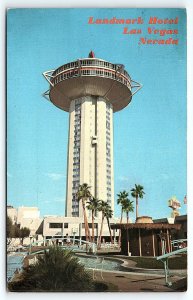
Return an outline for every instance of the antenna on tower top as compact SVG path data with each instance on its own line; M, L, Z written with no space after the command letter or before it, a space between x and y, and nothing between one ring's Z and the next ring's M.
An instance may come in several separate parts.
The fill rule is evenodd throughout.
M95 56L94 52L91 50L88 56L90 58L94 58Z

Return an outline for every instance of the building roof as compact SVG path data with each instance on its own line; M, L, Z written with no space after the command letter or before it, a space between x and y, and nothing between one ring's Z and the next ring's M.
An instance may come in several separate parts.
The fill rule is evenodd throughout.
M111 228L114 229L144 229L148 230L157 229L171 229L180 230L181 226L181 224L175 224L157 223L131 223L127 224L117 224L111 225Z
M187 215L179 215L181 216L176 216L175 221L176 222L183 221L187 221Z
M177 222L187 221L187 215L178 215L180 216L176 216L175 218L166 218L154 219L153 222L156 223L170 223L170 224L172 223L168 221L173 219L173 223L179 223Z

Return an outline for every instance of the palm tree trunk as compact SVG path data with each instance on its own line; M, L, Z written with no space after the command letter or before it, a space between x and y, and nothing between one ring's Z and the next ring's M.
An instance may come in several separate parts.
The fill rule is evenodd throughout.
M102 232L103 228L104 216L103 212L102 215L102 219L100 232L98 244L98 249L100 249L101 245Z
M127 218L127 225L129 222L129 214L130 213L126 212Z
M88 222L87 215L86 215L85 200L87 198L82 198L83 208L84 217L85 229L85 235L87 231L87 239L86 240L90 242L91 240L90 232Z
M120 248L121 242L121 228L119 231L119 237L118 244ZM122 208L121 213L120 226L122 224L123 210Z
M107 220L109 231L111 243L113 244L113 240L111 230L109 219L108 217Z
M138 196L136 196L136 220L137 222L138 214Z
M85 204L83 199L82 198L82 202L83 214L84 218L85 232L86 241L89 241L88 234L88 224L86 215Z
M92 211L92 242L94 242L94 215L95 211L93 209Z
M87 228L87 230L90 243L91 241L91 236L88 222L87 216L86 215Z

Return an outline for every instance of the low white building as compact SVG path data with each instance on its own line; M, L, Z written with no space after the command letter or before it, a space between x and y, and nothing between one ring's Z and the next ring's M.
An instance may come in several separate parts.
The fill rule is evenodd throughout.
M70 236L85 237L85 229L84 222L83 218L79 217L61 217L57 216L59 217L48 217L44 218L43 225L43 236L48 237L52 237L56 235L66 236L66 235ZM101 223L101 220L95 218L94 227L94 232L95 236L99 236ZM103 231L103 235L109 235L108 227L106 221L104 222ZM91 220L88 219L89 226L90 230L91 233L92 230L92 224Z
M85 239L85 227L83 217L72 217L52 216L48 216L44 218L43 223L43 235L44 239L49 239L55 237L66 237L67 235L70 237L81 238ZM95 240L100 236L101 224L101 218L96 217L94 223L94 230ZM110 236L107 221L105 218L103 225L102 236L106 241L110 241ZM114 239L118 240L119 232L119 230L113 229L115 230L111 230L112 235ZM120 223L120 220L117 218L114 218L110 219L110 225ZM92 221L89 217L88 221L90 232L91 237L92 235ZM125 218L122 222L126 222Z
M43 218L40 217L40 210L36 207L25 207L23 206L16 209L12 207L7 207L7 212L13 221L21 227L19 228L26 227L30 229L30 241L42 241L48 239L55 237L57 238L66 237L66 236L85 239L85 228L84 221L83 217L74 217L56 216L50 215ZM94 230L95 240L100 236L101 224L101 217L95 217L94 226ZM108 225L106 219L104 219L102 234L102 238L106 241L110 241L110 237ZM111 232L114 239L118 240L119 230L113 229ZM115 224L120 223L120 218L110 218L110 224ZM92 235L92 221L89 216L88 221L90 232L91 237ZM126 223L126 218L123 218L123 223ZM29 241L24 241L28 243Z

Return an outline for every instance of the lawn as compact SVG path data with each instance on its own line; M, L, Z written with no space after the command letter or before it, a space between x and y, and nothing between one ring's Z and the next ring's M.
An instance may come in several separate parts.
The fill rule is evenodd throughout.
M125 259L130 260L137 262L135 263L137 263L135 267L141 268L154 269L163 269L164 267L163 263L161 261L157 261L156 258L142 257L130 257ZM187 255L180 255L182 256L177 256L169 258L168 262L170 263L168 264L170 269L187 269Z

